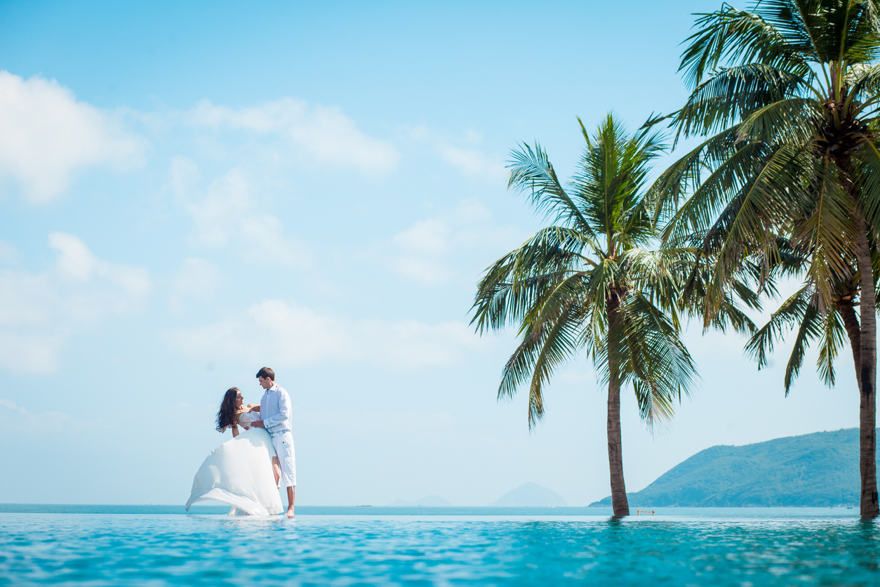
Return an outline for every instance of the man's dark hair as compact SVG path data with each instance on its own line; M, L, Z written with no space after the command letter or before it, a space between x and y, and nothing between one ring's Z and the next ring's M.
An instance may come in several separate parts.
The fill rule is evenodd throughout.
M268 378L274 382L275 380L275 373L273 369L268 367L263 367L257 372L256 377L259 378L264 377Z

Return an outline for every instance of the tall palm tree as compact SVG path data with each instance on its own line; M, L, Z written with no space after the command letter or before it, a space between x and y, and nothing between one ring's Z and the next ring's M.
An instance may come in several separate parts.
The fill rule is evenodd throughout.
M663 149L657 134L644 131L630 137L609 114L592 138L580 123L586 147L577 172L566 189L561 183L543 147L523 145L512 153L509 186L527 192L535 208L546 213L552 223L489 267L478 286L472 321L479 333L516 324L522 340L504 367L498 393L499 398L513 396L521 385L529 381L528 421L530 429L544 413L544 388L556 367L583 352L589 355L607 388L607 439L613 513L616 518L630 514L623 473L620 415L620 394L623 387L632 385L642 418L649 422L671 416L674 402L686 392L695 372L693 360L679 336L680 328L675 304L682 270L690 262L677 252L645 249L655 236L655 227L645 203L643 190L649 162Z
M695 32L687 39L680 68L692 89L686 104L670 117L681 136L709 136L667 170L651 189L659 213L670 219L663 237L673 243L695 232L707 235L702 247L705 260L712 264L712 282L707 289L704 310L707 320L718 310L723 291L744 259L763 259L767 274L780 256L780 237L803 259L807 283L798 300L807 298L823 328L836 331L841 321L857 350L853 353L860 396L860 509L863 519L879 515L876 474L876 291L872 255L880 226L880 69L875 61L880 51L880 0L757 0L751 10L739 10L726 4L714 12L698 15ZM846 295L859 312L856 322L849 312L835 312ZM679 209L679 201L686 192L690 195Z

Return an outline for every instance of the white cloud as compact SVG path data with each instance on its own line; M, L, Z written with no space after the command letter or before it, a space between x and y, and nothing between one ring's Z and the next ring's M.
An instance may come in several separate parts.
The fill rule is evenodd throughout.
M222 246L227 244L235 232L240 229L239 225L243 216L248 212L251 206L250 186L242 173L238 170L233 169L210 185L205 196L187 207L195 226L194 238L198 243L210 246Z
M391 321L352 319L330 315L295 303L279 300L266 300L251 306L239 314L209 325L178 329L170 334L171 343L181 352L194 359L213 361L230 360L254 363L270 363L283 366L298 367L329 361L356 362L381 365L394 369L405 369L449 365L484 343L463 323L447 322L429 324L416 321Z
M59 196L66 189L77 170L102 165L125 167L140 161L142 149L141 141L127 133L111 116L88 104L77 100L69 90L55 82L37 77L25 79L5 71L0 71L0 148L0 175L12 178L21 186L24 196L33 203L45 203Z
M174 309L181 309L188 301L201 301L212 298L220 284L220 274L216 266L203 259L195 258L186 258L174 279L171 287L170 304Z
M77 237L63 233L51 233L48 245L56 251L57 257L53 266L43 272L30 272L19 270L0 270L0 368L23 373L52 373L57 367L59 356L65 344L76 332L78 328L129 312L141 306L151 291L151 281L146 271L142 268L112 263L99 258Z
M425 126L418 126L410 129L408 134L410 138L418 142L428 144L441 159L456 169L465 176L479 179L503 188L507 183L508 173L501 158L481 150L478 145L482 140L482 135L475 130L467 130L459 140L451 140Z
M393 237L394 243L402 248L413 250L421 253L436 254L441 254L447 251L450 245L450 229L446 221L438 219L428 219L417 222Z
M0 330L7 327L24 327L45 325L50 322L49 308L55 295L53 289L59 281L57 276L53 279L50 274L32 274L20 271L8 271L0 271Z
M372 348L372 359L394 368L440 367L453 364L469 352L484 345L465 323L453 322L427 323L416 321L369 321L360 325L360 333L364 338L363 345L377 345Z
M54 372L57 368L58 358L66 336L56 333L42 332L37 334L28 332L10 332L0 328L0 368L9 371L21 373L46 374Z
M434 217L417 221L393 236L387 246L382 248L379 254L393 271L404 277L425 285L436 285L448 281L456 272L453 267L459 268L460 264L454 262L457 255L476 248L482 251L493 248L504 250L511 248L517 243L517 234L510 228L496 225L493 221L490 210L478 201L469 200L461 202L453 209Z
M246 259L253 261L286 266L307 266L311 260L311 256L304 244L285 235L281 222L277 217L265 214L246 217L241 223L241 233L243 238L249 245L243 251Z
M396 257L391 259L390 266L396 273L413 281L426 285L434 285L444 283L450 278L452 274L445 261L441 259L405 253L401 253Z
M459 147L451 145L438 145L437 151L444 160L467 176L476 177L484 180L489 183L503 186L507 183L508 173L504 166L503 161L474 148Z
M12 245L8 243L0 241L0 263L10 263L14 261L18 258L18 252L16 248Z
M449 279L450 271L444 266L444 256L451 247L452 232L447 220L433 218L419 221L392 237L395 253L389 260L394 271L417 282L429 285L441 283Z
M49 245L59 253L56 263L58 275L64 278L71 278L77 281L85 282L95 278L102 279L108 283L112 284L128 297L143 298L148 294L151 287L150 279L145 269L111 263L98 259L80 239L72 235L58 232L54 232L49 234Z
M289 97L255 106L237 109L216 105L209 101L200 102L189 115L194 125L220 129L224 128L282 136L289 140L299 149L321 163L344 167L351 167L369 175L381 175L392 171L398 163L399 154L392 144L364 134L350 118L337 108L309 104Z
M52 433L63 427L67 429L79 426L79 422L66 413L54 410L34 412L10 400L0 399L0 415L6 424L7 432L11 430L26 432L30 434L39 433Z
M197 165L190 159L178 156L172 159L169 174L170 186L172 192L177 199L185 203L188 195L197 188L200 177L200 173Z
M58 252L57 267L60 274L81 281L88 280L95 271L98 265L98 261L84 243L72 235L61 233L50 233L49 238L49 245Z
M203 191L199 184L199 169L191 160L178 158L172 161L169 177L170 185L177 199L192 218L194 229L191 238L196 244L211 248L233 247L243 259L256 263L275 264L287 267L304 267L311 263L311 254L306 244L286 234L284 227L276 216L266 213L257 212L250 182L241 170L233 169L209 184Z

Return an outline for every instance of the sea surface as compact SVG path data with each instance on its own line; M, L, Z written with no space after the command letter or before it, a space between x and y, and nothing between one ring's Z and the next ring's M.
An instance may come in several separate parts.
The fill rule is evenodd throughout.
M763 508L749 509L661 509L642 511L623 521L611 521L608 510L597 508L297 508L297 519L231 517L221 508L200 508L189 515L177 506L58 506L0 505L0 585L58 584L127 585L201 584L208 585L276 584L341 585L590 584L599 585L880 585L880 524L860 522L854 509Z

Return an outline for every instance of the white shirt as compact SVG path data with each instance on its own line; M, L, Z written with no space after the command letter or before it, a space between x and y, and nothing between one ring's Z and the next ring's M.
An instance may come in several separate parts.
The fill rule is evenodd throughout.
M260 402L261 409L260 412L265 429L272 435L287 432L292 432L292 406L289 394L284 388L274 383L269 389L265 390Z

